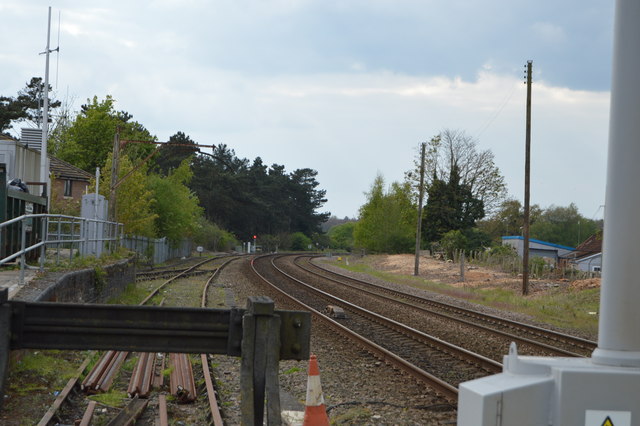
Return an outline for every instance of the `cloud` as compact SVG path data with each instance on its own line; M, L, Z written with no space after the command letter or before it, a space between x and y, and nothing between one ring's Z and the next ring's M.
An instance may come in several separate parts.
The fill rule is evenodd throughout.
M535 22L531 27L539 39L548 44L563 44L567 42L567 37L564 30L561 26L547 22Z

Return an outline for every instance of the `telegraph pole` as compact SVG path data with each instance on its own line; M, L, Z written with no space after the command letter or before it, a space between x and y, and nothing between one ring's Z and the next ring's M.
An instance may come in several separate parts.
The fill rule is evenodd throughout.
M424 192L424 172L425 154L426 144L424 141L421 145L420 179L419 182L419 193L418 210L415 250L415 257L414 276L419 276L419 260L421 237L422 208Z
M523 247L523 271L522 294L527 296L529 292L529 240L530 186L530 153L531 131L531 95L532 73L532 61L528 60L526 67L526 81L527 89L526 112L526 132L525 155L525 181L524 204Z

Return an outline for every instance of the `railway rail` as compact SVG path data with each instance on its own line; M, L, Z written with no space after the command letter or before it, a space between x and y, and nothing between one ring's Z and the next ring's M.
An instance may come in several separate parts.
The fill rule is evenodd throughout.
M490 330L516 342L539 348L547 354L573 357L588 356L597 346L597 342L549 329L488 314L416 295L355 278L326 269L311 261L314 256L297 256L294 261L297 266L309 273L378 297L390 296L392 300L407 307L481 329Z
M169 354L161 357L162 365L158 369L156 353L140 353L128 383L127 391L131 402L108 424L129 424L142 415L154 393L151 389L162 387L164 364L166 358L172 358L172 375L169 390L180 403L193 401L197 394L190 357L185 354ZM87 393L95 393L109 389L120 370L120 367L129 354L127 352L107 351L86 376L81 386ZM223 263L211 270L198 271L203 265L220 259L220 257L213 257L198 261L195 265L173 271L173 276L152 290L140 305L151 303L159 292L178 279L197 276L204 273L209 275L198 301L192 304L207 307L207 293L212 282L226 265L239 257L222 258ZM211 423L215 425L223 425L222 418L211 376L207 354L201 354L199 360L202 365ZM93 357L89 356L83 364L38 424L44 426L52 423L54 418L59 417L58 411L68 397ZM168 425L169 418L165 394L159 393L157 407L160 425ZM79 424L90 424L96 407L95 401L89 401Z
M447 400L452 401L457 398L457 385L461 382L501 371L501 364L485 357L456 346L365 309L316 289L293 277L277 266L274 261L278 257L267 256L258 258L252 263L253 273L295 305L311 311L313 315L332 327L348 338L356 342L375 356L401 370L418 380L432 387ZM342 306L348 313L348 317L339 321L322 312L328 304Z

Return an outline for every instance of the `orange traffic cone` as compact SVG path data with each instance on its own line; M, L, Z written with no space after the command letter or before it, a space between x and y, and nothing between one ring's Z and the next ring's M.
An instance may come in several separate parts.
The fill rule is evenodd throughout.
M304 420L303 421L303 426L329 426L329 420L327 415L320 380L319 369L317 359L315 355L311 355L309 363L308 379L306 399Z

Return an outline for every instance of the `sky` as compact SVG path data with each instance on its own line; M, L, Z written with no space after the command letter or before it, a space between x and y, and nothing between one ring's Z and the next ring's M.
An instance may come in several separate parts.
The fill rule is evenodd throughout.
M299 168L313 168L328 200L322 209L340 217L356 217L377 174L381 174L387 183L402 181L418 153L418 146L445 129L461 130L477 140L479 150L490 149L505 179L510 197L523 201L526 91L524 72L527 60L533 60L531 159L531 203L542 207L576 205L584 217L602 219L604 203L613 30L613 2L606 0L540 0L535 2L516 0L178 0L87 2L73 1L2 0L0 8L0 95L15 96L33 76L44 77L47 27L48 6L52 6L51 49L60 46L60 52L51 54L50 79L56 98L67 101L75 112L91 97L114 96L117 109L127 111L162 142L180 130L202 145L226 143L240 158L261 158L265 164L283 164L289 172Z

